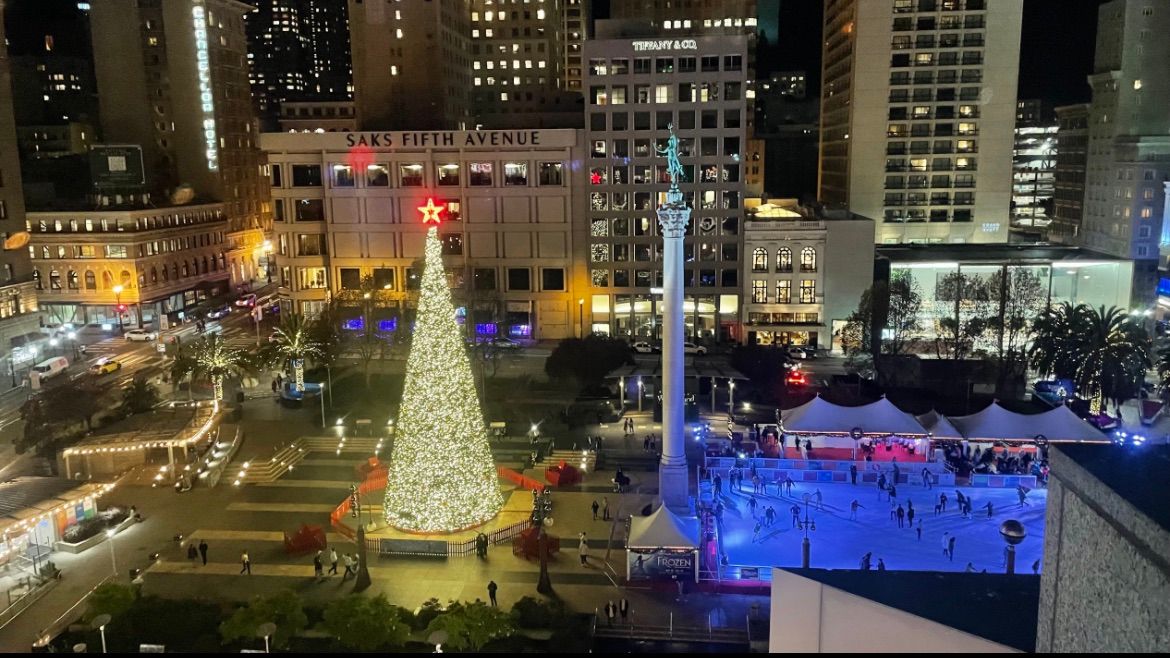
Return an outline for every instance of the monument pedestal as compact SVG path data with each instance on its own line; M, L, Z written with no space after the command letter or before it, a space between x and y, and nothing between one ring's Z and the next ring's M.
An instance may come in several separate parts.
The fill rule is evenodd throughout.
M676 515L690 517L693 513L690 507L689 492L689 472L685 460L674 463L659 463L659 490L661 502Z

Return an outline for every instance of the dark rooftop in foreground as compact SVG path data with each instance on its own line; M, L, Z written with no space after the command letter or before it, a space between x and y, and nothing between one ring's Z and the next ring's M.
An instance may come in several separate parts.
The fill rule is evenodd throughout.
M905 612L916 615L982 638L1027 652L1035 651L1041 577L1035 575L902 571L870 571L785 568L789 572Z
M1125 259L1073 246L1046 244L1003 244L948 243L944 244L917 244L875 245L876 256L900 263L911 262L961 261L965 263L976 262L996 262L1044 263L1054 261L1088 261L1121 262Z
M1170 500L1167 496L1167 486L1170 482L1170 445L1121 446L1060 445L1057 449L1074 461L1164 530L1170 532Z
M22 477L0 483L0 516L5 516L20 512L39 503L51 500L78 487L81 483L64 478L46 477Z

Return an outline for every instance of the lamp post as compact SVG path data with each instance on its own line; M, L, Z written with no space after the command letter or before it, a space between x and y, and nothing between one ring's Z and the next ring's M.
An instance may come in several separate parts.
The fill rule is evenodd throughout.
M109 546L113 572L115 579L117 576L117 568L116 555L114 543L114 540L116 533L114 529L107 529L106 533Z
M269 643L269 638L276 632L276 624L271 622L267 622L257 626L256 634L264 639L265 648L264 650L265 654L270 652Z
M116 300L116 310L118 321L119 334L123 334L124 330L122 312L122 308L120 298L124 288L121 284L113 286L112 291L114 292Z
M640 376L637 383L639 393L638 406L639 413L643 410L643 395L644 397L643 388L644 384Z
M584 338L585 332L585 328L583 318L584 301L583 297L578 299L579 313L579 326L580 336Z
M321 389L319 395L320 400L321 418L321 422L322 428L326 428L325 407L325 396L327 385L324 381L321 384Z
M734 396L735 380L729 380L729 416L734 416Z
M537 592L546 595L551 595L553 590L548 570L548 552L546 526L552 523L552 519L548 515L551 510L551 500L548 496L547 491L542 491L534 500L534 508L533 519L538 527L538 550L540 557L540 573L537 586Z
M90 624L91 628L98 629L100 633L102 646L102 654L108 653L104 629L110 622L112 618L110 614L104 613L94 617Z
M815 519L810 517L809 510L810 495L806 493L803 495L804 511L804 519L798 522L798 527L803 530L804 535L802 541L802 568L810 568L810 543L809 532L816 530L815 523Z
M77 335L76 331L70 331L67 333L67 337L70 342L74 356L75 360L79 359L79 354L76 339L77 339Z

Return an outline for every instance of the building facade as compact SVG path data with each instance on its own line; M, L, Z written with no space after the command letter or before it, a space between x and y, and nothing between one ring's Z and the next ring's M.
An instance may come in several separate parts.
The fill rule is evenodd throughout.
M180 322L199 301L229 290L228 222L221 202L180 206L133 208L97 211L86 208L70 211L30 212L26 215L31 238L27 252L33 262L33 278L42 309L50 322L82 324L94 323L117 324L119 304L125 306L121 321L125 327L151 324L156 330Z
M1075 242L1080 231L1085 193L1086 165L1088 150L1088 126L1089 104L1076 104L1054 108L1058 123L1054 177L1053 204L1053 221L1048 232L1051 240L1069 243Z
M263 176L264 164L250 94L244 16L252 7L236 0L164 0L148 3L131 0L110 0L92 4L91 16L103 138L110 143L139 144L143 149L148 188L166 198L191 194L184 186L192 187L196 196L207 196L223 202L231 248L228 265L233 284L242 286L256 278L265 232L271 225L271 206Z
M33 364L35 356L31 351L22 349L27 334L37 330L39 316L38 300L24 238L25 209L13 106L12 83L5 31L2 20L0 20L0 232L4 237L4 247L0 252L0 355L7 361L8 373ZM0 0L0 19L5 11L4 2Z
M754 34L758 21L757 0L722 0L716 3L705 0L650 0L646 2L613 2L610 8L610 19L647 21L651 28L668 33L673 30L698 31L709 34Z
M750 207L744 225L743 274L744 278L743 301L744 342L748 344L775 345L798 345L821 349L837 349L835 337L873 280L873 221L841 211L818 214L789 201Z
M1013 179L1011 208L1012 226L1028 229L1045 229L1051 220L1049 216L1053 201L1056 157L1056 137L1058 125L1042 115L1033 120L1020 120L1015 129L1015 141L1013 151Z
M375 293L379 326L385 330L408 327L415 308L425 233L423 208L437 207L446 265L466 315L480 334L554 340L581 334L583 275L574 271L573 219L584 214L583 133L575 130L516 130L512 131L457 131L266 134L260 138L271 163L273 196L276 204L276 274L286 306L295 312L314 315L331 299L361 299L365 292Z
M279 115L279 129L284 132L350 132L358 130L354 103L350 101L286 101L281 103Z
M825 8L820 133L819 200L875 219L876 243L923 242L1006 242L1008 236L1022 4L1011 0L827 0Z
M588 225L580 225L582 257L588 264L590 294L587 323L590 331L626 338L660 338L661 299L652 290L662 285L662 242L654 212L665 197L669 182L666 161L661 155L672 128L677 132L684 175L680 186L693 215L685 233L684 258L686 336L701 341L739 340L740 261L745 187L744 157L748 144L749 108L745 89L752 76L748 63L749 39L746 35L676 37L657 37L598 39L586 42L586 124L589 189Z
M1157 11L1150 3L1131 0L1114 0L1100 6L1093 74L1088 77L1093 91L1089 114L1089 140L1080 242L1088 248L1135 260L1134 302L1141 305L1153 300L1163 204L1161 183L1170 178L1170 71L1164 64L1170 56L1170 42L1158 36L1170 32L1170 11Z
M470 0L439 0L424 2L390 3L347 0L355 102L359 126L365 130L447 130L468 127L471 116L472 74Z

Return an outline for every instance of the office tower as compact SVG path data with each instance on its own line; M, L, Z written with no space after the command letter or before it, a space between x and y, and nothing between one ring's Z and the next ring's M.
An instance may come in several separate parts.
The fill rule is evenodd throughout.
M1080 231L1082 221L1088 148L1088 130L1089 104L1076 104L1055 108L1058 124L1056 136L1056 148L1053 201L1053 222L1050 227L1049 236L1051 240L1066 243L1074 242Z
M1093 73L1088 77L1092 92L1088 123L1088 152L1080 242L1088 248L1135 260L1134 301L1148 300L1153 294L1153 279L1158 255L1163 201L1162 184L1170 174L1170 79L1170 41L1164 37L1170 30L1170 10L1146 1L1116 0L1100 6Z
M751 38L744 34L666 38L661 33L635 36L598 23L598 38L586 42L586 124L589 188L589 219L579 243L586 246L591 292L586 323L589 330L619 337L660 338L662 301L652 290L662 284L662 240L652 212L665 197L669 180L665 161L655 150L665 145L670 125L678 134L685 181L680 187L693 214L685 236L684 305L687 336L697 340L738 340L742 203L745 193L744 156L748 138L749 107L745 89L753 74L747 62Z
M646 1L620 1L611 3L610 20L635 20L648 23L651 28L662 31L664 36L675 30L690 31L701 31L705 34L754 34L757 23L757 0L722 0L715 2L696 0L650 0Z
M236 0L158 0L150 3L131 0L104 0L92 5L91 13L94 41L94 54L103 136L107 142L142 145L148 188L179 200L192 195L224 202L231 245L230 266L233 284L241 284L257 276L256 260L262 255L263 233L272 224L268 185L261 177L265 162L257 142L257 129L250 99L244 17L250 6Z
M583 68L582 60L583 44L589 36L588 32L591 19L591 0L564 0L563 15L564 62L565 90L580 92L582 88Z
M582 120L579 87L570 93L565 76L566 48L571 36L563 28L567 13L571 8L580 13L580 6L567 7L562 0L544 0L540 2L503 4L494 0L471 0L470 8L473 85L472 103L475 124L487 128L579 127Z
M879 243L920 242L1006 242L1008 234L1022 3L1009 0L826 0L823 33L819 186L819 200L876 219L875 240Z
M5 243L0 251L0 355L7 359L10 374L21 367L30 365L35 358L34 353L24 348L25 334L37 331L38 319L38 303L26 239L21 243L21 236L25 236L25 213L13 109L12 86L3 21L0 21L0 231L6 236ZM4 10L4 2L0 0L0 16Z
M444 0L393 3L356 0L348 0L348 11L356 113L359 127L368 130L418 130L459 128L469 123L472 84L470 0Z
M1013 227L1030 231L1048 229L1053 199L1057 125L1055 119L1047 107L1037 99L1018 100L1013 157L1013 185L1011 211L1011 219Z
M337 101L351 99L351 84L348 23L345 0L246 0L255 8L245 16L248 39L250 71L253 99L259 116L268 130L274 128L280 104L285 101Z

